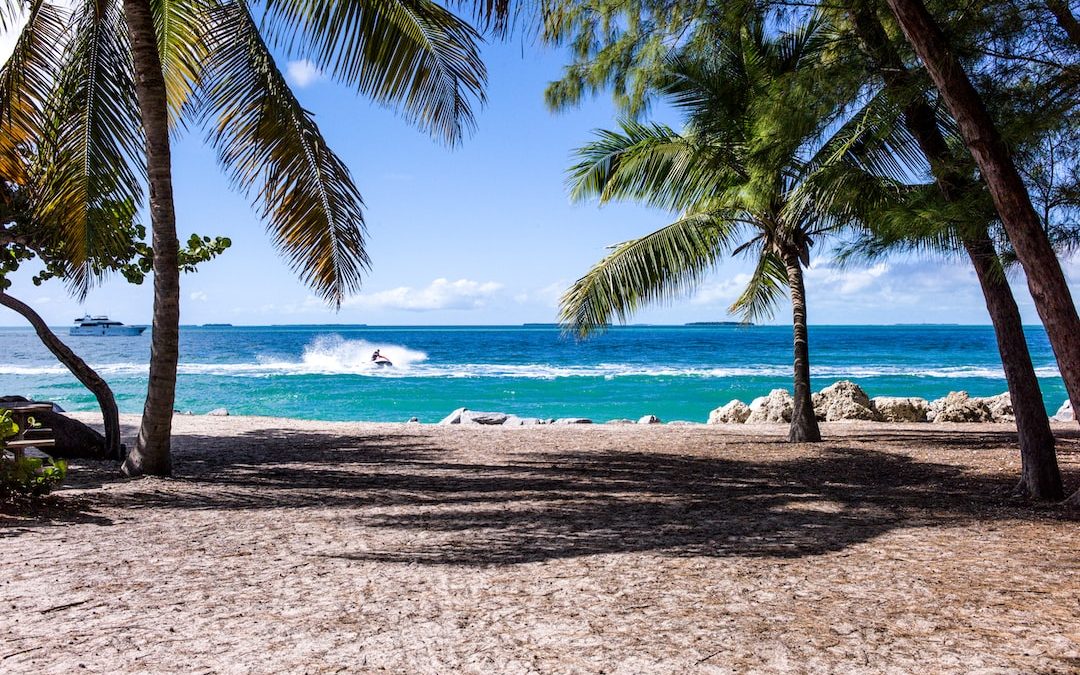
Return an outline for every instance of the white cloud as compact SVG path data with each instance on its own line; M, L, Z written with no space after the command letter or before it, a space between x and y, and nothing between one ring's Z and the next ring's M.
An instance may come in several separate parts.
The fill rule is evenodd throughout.
M378 310L401 310L419 312L456 309L461 310L481 309L503 286L497 282L481 282L465 279L450 281L444 278L439 278L431 282L427 287L418 289L406 286L368 294L361 294L342 303L346 306Z
M208 300L208 297L206 293L202 291L195 291L190 294L190 300L204 302Z
M559 280L543 287L530 289L519 293L514 296L514 301L519 304L538 304L548 308L558 308L560 299L565 292L570 286L570 283L563 280Z
M868 268L838 268L821 259L812 262L811 266L804 271L807 286L813 284L819 289L828 289L830 293L843 296L858 294L876 283L889 272L890 268L888 264L883 262Z
M698 289L691 300L694 305L710 305L718 303L729 305L736 300L752 277L749 273L739 273L727 279L707 281Z
M305 59L296 61L288 61L286 68L287 76L291 83L299 88L303 88L322 79L323 75L322 71L313 63L309 60Z

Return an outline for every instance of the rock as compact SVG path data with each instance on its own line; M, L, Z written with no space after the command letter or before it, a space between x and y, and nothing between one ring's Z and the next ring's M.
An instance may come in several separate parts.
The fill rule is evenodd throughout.
M893 397L884 396L871 399L872 406L880 414L882 421L895 422L928 422L927 416L930 409L928 401L924 398L912 397Z
M1075 416L1071 401L1066 400L1052 418L1053 421L1068 422L1075 421Z
M790 422L793 409L793 399L790 393L784 389L773 389L768 396L755 398L750 405L750 413L746 420L747 423L777 423Z
M225 408L217 408L206 413L207 416L229 416L229 411Z
M637 424L660 424L661 420L654 415L647 415L640 418L637 422Z
M534 417L522 418L515 415L509 415L502 424L504 426L529 426L545 424L545 421Z
M973 399L965 392L950 392L946 397L932 401L929 405L930 409L933 414L932 421L936 423L947 422L972 423L992 421L992 414L988 405L980 399Z
M1015 422L1015 418L1010 394L1007 392L991 397L976 398L971 400L981 401L986 404L990 411L991 415L991 421L1001 423L1008 423Z
M589 424L593 423L591 419L583 418L559 418L561 419L556 419L553 423L557 425L566 425Z
M668 426L697 426L699 423L686 420L673 420L665 424Z
M32 415L42 428L50 429L55 442L54 446L46 448L47 454L53 457L69 459L73 458L106 459L120 460L121 458L107 455L104 437L94 429L82 423L55 412L46 411ZM29 402L26 398L19 396L0 397L0 402Z
M751 408L741 401L736 399L731 401L723 406L713 410L710 414L708 420L708 424L725 424L742 423L746 422L751 413Z
M635 424L634 420L626 419L613 419L606 422L606 424L613 425L628 425Z
M437 424L442 425L447 425L460 424L462 414L466 412L468 409L463 407L455 410Z
M880 420L881 416L874 408L872 403L866 393L856 383L846 380L840 380L812 395L812 401L815 414L820 421L871 420Z
M410 419L406 422L411 424L415 423L419 423L419 419L415 416L410 418Z
M495 412L485 412L464 410L461 414L458 423L462 425L481 425L490 426L503 424L509 416L507 414Z

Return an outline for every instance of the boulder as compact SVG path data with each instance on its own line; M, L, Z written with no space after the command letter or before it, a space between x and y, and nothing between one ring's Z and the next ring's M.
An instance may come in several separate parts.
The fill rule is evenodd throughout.
M104 437L94 429L82 423L55 412L56 405L53 410L34 414L35 421L43 428L50 429L55 442L54 446L45 448L46 454L53 457L69 459L75 458L120 460L121 458L107 455ZM26 398L19 396L0 397L0 402L29 402Z
M634 420L626 419L613 419L606 422L605 424L614 425L626 425L635 424Z
M784 389L773 389L768 396L755 398L750 405L750 413L746 420L747 423L779 423L790 422L793 409L793 399L790 393Z
M1067 422L1071 422L1076 420L1073 408L1070 400L1066 400L1051 419L1054 421Z
M412 424L419 423L419 419L415 416L410 418L407 422L407 423Z
M593 423L591 419L583 418L559 418L561 419L556 419L553 423L557 425L566 425L589 424Z
M460 424L462 414L469 410L463 407L455 410L437 424L442 425L447 425Z
M812 401L815 413L818 419L824 421L865 420L879 421L882 416L875 410L871 401L865 392L856 383L846 380L840 380L812 395Z
M545 421L538 418L532 417L523 418L515 415L509 415L502 424L504 426L526 426L541 425L546 423Z
M928 422L927 415L929 411L929 403L926 399L915 397L893 397L884 396L871 399L872 406L880 415L882 420L890 422Z
M985 403L989 409L991 414L991 421L1001 423L1010 423L1015 421L1014 411L1011 402L1011 398L1010 393L1006 392L996 396L972 399Z
M490 426L503 424L509 416L507 414L495 412L485 412L465 410L461 414L458 423L466 426L479 425Z
M229 416L229 411L225 408L217 408L206 413L207 416Z
M741 401L736 399L722 406L711 411L708 420L708 424L727 424L742 423L746 422L751 413L751 408Z
M933 401L929 404L930 410L927 417L935 423L946 422L971 423L992 421L993 417L989 407L983 400L971 398L966 392L950 392L946 397Z
M637 422L637 424L660 424L661 420L654 415L647 415L640 418Z

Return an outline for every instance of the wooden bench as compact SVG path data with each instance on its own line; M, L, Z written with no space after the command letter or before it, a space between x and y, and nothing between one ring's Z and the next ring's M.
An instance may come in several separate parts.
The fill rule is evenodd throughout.
M19 432L14 438L7 440L3 444L6 450L12 452L16 460L24 459L26 449L31 447L40 448L55 446L55 440L52 436L52 430L47 428L35 428L29 427L29 419L35 415L44 412L50 412L54 409L51 403L21 402L12 402L10 403L0 404L0 409L10 411L12 418L19 427Z

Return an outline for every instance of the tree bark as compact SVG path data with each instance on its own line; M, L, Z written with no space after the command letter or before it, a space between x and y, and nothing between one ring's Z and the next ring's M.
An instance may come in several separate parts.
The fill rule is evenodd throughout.
M1072 13L1066 0L1046 0L1045 4L1049 10L1054 16L1056 21L1066 34L1075 47L1080 47L1080 23Z
M994 123L959 61L950 50L946 39L921 0L886 0L907 38L924 64L957 124L967 147L975 160L988 187L996 209L1026 274L1029 290L1045 327L1074 410L1080 408L1080 320L1059 261L1032 205L1026 188Z
M1016 491L1026 498L1054 501L1061 500L1064 496L1062 482L1055 451L1055 442L1023 329L1021 316L991 240L987 236L977 240L965 239L964 246L975 268L994 327L1005 373L1017 427L1021 454L1022 474Z
M135 87L145 136L152 236L154 283L154 304L148 389L137 444L124 463L123 470L128 475L172 475L171 428L174 408L179 346L179 244L176 231L171 172L171 162L165 82L159 55L151 3L147 0L124 0L124 11L132 50L135 75Z
M788 439L792 442L821 442L821 434L812 403L810 376L807 317L803 274L797 251L789 251L784 253L784 261L787 274L793 314L794 360L793 364L794 394L794 401Z
M101 410L105 432L105 451L108 458L119 460L123 458L118 410L113 393L107 383L82 359L55 335L40 316L29 306L5 292L0 291L0 304L20 314L32 325L41 341L60 362L89 390L95 395Z
M963 232L961 239L975 269L993 325L1014 411L1022 462L1022 474L1017 490L1032 499L1057 500L1062 498L1062 484L1055 451L1055 442L1023 329L1021 316L992 242L984 227L981 232ZM926 98L914 89L914 78L892 45L878 19L866 5L861 5L851 16L856 32L882 77L887 90L897 101L905 101L905 125L916 140L929 163L937 184L947 202L955 201L968 191L978 189L978 185L968 176L952 167L947 143L938 126L934 112Z

